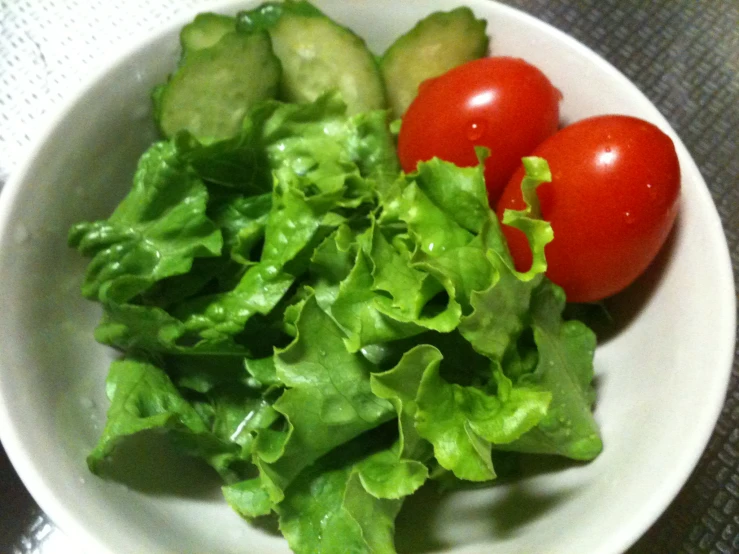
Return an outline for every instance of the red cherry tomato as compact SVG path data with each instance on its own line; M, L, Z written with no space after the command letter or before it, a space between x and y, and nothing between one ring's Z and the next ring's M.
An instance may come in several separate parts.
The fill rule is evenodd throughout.
M494 205L508 180L520 162L520 158L530 154L537 145L556 132L558 126L560 93L540 70L521 59L506 57L489 57L469 62L421 84L418 95L403 117L398 142L398 153L404 172L414 171L417 163L437 157L460 166L472 166L478 163L473 146L486 146L491 152L485 166L485 176L490 202Z
M553 182L540 185L537 189L543 218L551 222L555 239L545 248L549 278L564 288L570 302L588 302L602 299L620 291L631 283L646 269L666 240L677 214L680 185L679 163L672 140L654 125L637 118L615 115L589 118L566 127L539 146L533 153L549 161ZM531 266L531 255L528 244L522 232L504 224L503 229L517 268L524 270ZM524 169L519 169L509 181L497 206L498 216L502 218L505 208L522 209L524 205L520 187Z

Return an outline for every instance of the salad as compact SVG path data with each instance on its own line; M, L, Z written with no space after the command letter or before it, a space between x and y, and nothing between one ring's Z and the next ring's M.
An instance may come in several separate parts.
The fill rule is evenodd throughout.
M567 290L549 278L550 246L557 244L557 195L545 188L564 182L557 164L563 131L532 116L535 141L515 140L523 166L506 180L497 176L502 150L484 139L498 136L495 116L476 114L464 123L468 147L460 160L440 151L413 152L414 121L450 122L432 98L464 69L488 63L485 24L466 8L432 14L403 36L378 60L355 34L303 1L265 4L235 17L203 13L181 31L181 62L168 80L153 91L156 119L163 136L142 155L129 193L107 220L77 223L70 231L69 244L91 259L82 286L82 295L101 304L103 313L94 338L122 353L111 365L105 388L111 402L102 436L87 460L90 471L104 475L111 456L125 456L126 437L155 430L184 453L201 458L222 476L225 501L244 518L278 517L280 530L296 553L394 552L394 520L405 499L426 484L450 487L495 481L497 460L509 453L557 455L583 461L593 460L604 447L592 412L595 335L582 321L563 318ZM666 213L661 219L632 209L629 240L659 248L675 216L678 189L673 192L668 154L649 162L651 203ZM558 120L558 91L543 77L544 107ZM657 136L647 123L612 115L619 126L646 128L653 148ZM539 148L549 148L549 157L533 156ZM527 64L523 72L542 73Z

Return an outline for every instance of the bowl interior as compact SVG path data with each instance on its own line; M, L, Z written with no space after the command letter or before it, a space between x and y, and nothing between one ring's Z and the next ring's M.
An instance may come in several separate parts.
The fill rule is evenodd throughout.
M172 454L151 437L140 437L126 446L129 461L116 466L121 475L140 475L125 486L89 475L84 460L102 428L106 406L104 380L112 353L91 338L100 310L78 294L86 261L66 246L67 229L75 222L106 217L127 191L138 157L157 135L151 122L149 91L174 67L178 54L177 33L185 17L123 56L73 98L40 141L29 161L3 192L0 214L0 347L0 429L5 448L32 494L57 523L91 552L289 552L286 544L269 525L245 524L222 500L216 479L200 465ZM605 450L595 462L582 466L551 459L531 460L521 481L439 497L428 489L408 501L398 521L398 549L403 552L450 550L461 553L494 548L496 552L602 553L623 551L656 519L685 481L706 444L722 404L733 359L735 301L731 265L719 218L702 178L686 150L662 116L628 80L582 45L539 21L507 7L483 0L466 0L477 14L488 19L492 53L520 56L540 67L563 93L562 116L565 123L601 113L626 113L652 121L675 139L682 168L682 209L669 243L645 276L608 304L616 322L603 334L596 354L597 418L602 428ZM373 52L382 52L393 39L431 11L455 7L459 1L324 0L315 3L366 38ZM231 1L219 11L233 12L247 4Z

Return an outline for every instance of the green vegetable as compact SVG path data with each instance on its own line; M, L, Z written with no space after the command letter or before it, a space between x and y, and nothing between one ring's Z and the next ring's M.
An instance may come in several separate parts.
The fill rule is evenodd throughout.
M533 257L532 265L529 271L519 276L525 281L547 271L547 266L544 251L545 246L553 239L553 232L549 223L541 219L539 203L535 190L540 184L551 180L551 174L547 162L541 158L530 157L521 159L527 172L521 184L523 198L527 207L522 211L507 210L504 214L503 223L521 230L528 237Z
M486 34L486 22L475 18L470 8L460 7L448 12L436 12L418 22L415 27L395 41L381 58L381 71L387 87L389 103L394 117L401 117L416 96L420 85L424 80L436 77L461 64L486 56L489 40Z
M518 384L539 387L552 391L552 404L546 416L534 430L510 445L511 449L524 452L558 454L580 460L591 460L602 451L602 443L597 426L590 409L596 397L592 386L593 372L592 358L596 344L595 334L579 321L562 321L561 316L565 301L563 290L547 280L534 292L532 300L532 329L539 357L536 368L532 372L524 374L517 379Z
M288 491L288 495L278 508L280 527L293 551L309 553L322 552L394 553L394 521L403 501L399 499L378 498L366 489L361 477L363 473L386 471L382 458L386 450L353 464L349 463L342 467L335 468L318 465L304 472Z
M222 406L221 397L213 394L210 406L211 418L203 417L196 403L185 398L162 369L142 359L130 355L128 359L112 363L107 381L106 390L111 403L106 424L98 444L88 457L88 466L93 473L100 471L104 462L125 437L142 431L162 430L167 432L171 440L187 453L202 458L222 474L225 480L239 475L232 470L231 465L250 455L249 442L241 444L237 437L219 431L219 427L227 423L224 419L238 419L240 414L249 413L257 414L250 423L252 428L261 425L269 425L273 419L269 406L253 394L240 395L238 404L231 406ZM246 429L242 436L249 437L250 429Z
M230 32L223 35L210 46L204 46L212 41L213 35L196 41L189 33L183 36L182 41L186 48L180 65L166 84L155 90L154 97L155 109L159 125L164 135L170 137L183 130L187 130L202 141L213 141L231 137L237 133L248 110L261 100L274 97L280 77L280 65L272 50L269 37L265 32L248 34Z
M351 113L336 90L295 105L268 98L250 105L239 124L222 137L180 129L172 138L154 144L142 157L129 194L106 221L78 223L70 230L69 244L91 259L82 286L83 295L102 304L103 316L94 337L121 350L121 359L111 365L106 391L111 401L106 427L87 461L91 471L104 475L111 456L126 456L127 437L140 432L158 433L183 452L202 459L222 475L224 497L234 510L249 519L275 513L290 547L297 553L394 552L394 521L405 497L439 475L446 484L493 481L501 451L554 454L582 461L594 458L603 446L592 414L594 335L582 322L562 319L565 302L563 291L545 278L544 245L553 238L550 225L539 217L536 186L550 178L545 160L526 158L525 210L507 214L505 220L525 231L534 251L534 267L527 273L515 272L498 220L488 206L482 166L460 168L437 159L422 163L413 174L401 174L385 110ZM269 4L239 17L240 30L216 36L231 19L201 16L182 33L187 50L181 71L232 36L250 40L281 22L285 16L324 19L307 3Z
M338 24L307 2L289 0L285 2L269 2L254 10L240 13L238 17L238 27L240 31L250 33L266 30L270 35L275 53L281 62L283 71L280 88L281 98L291 102L311 102L324 93L333 90L339 91L351 114L382 108L386 105L384 83L375 59L363 40L349 29Z
M91 299L116 303L124 302L146 290L155 282L190 271L195 258L217 256L222 247L222 235L205 214L208 194L205 184L178 158L176 149L172 143L158 143L141 158L132 190L107 221L76 224L69 233L69 245L94 258L88 267L82 294Z
M235 18L214 13L201 13L196 16L194 20L183 28L180 34L180 40L183 52L183 57L192 52L212 47L217 43L227 34L234 31L236 27L236 22Z
M371 364L360 354L352 354L344 348L342 331L311 297L303 306L297 325L297 337L287 348L274 354L278 379L288 388L275 404L275 409L284 415L289 424L289 438L282 456L270 465L272 477L277 476L286 483L299 474L301 470L329 451L388 420L394 415L391 405L373 394L370 387Z

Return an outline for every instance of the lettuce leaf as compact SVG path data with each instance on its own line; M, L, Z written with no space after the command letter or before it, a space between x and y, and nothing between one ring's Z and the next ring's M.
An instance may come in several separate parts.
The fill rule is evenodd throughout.
M448 383L439 374L438 367L430 366L424 374L419 389L417 400L416 428L421 436L433 444L435 458L442 467L453 472L458 478L471 481L482 481L494 479L495 475L490 453L492 445L510 443L537 425L546 414L551 398L549 393L528 387L514 387L498 368L493 369L493 376L497 384L497 391L495 395L475 387Z
M543 281L532 296L532 327L538 354L538 362L533 372L523 374L517 379L517 383L550 391L552 395L552 404L547 414L536 428L504 448L524 452L561 455L578 460L591 460L599 454L603 447L597 424L591 410L596 395L592 386L593 372L593 356L596 344L595 334L580 321L563 321L561 315L565 302L565 296L561 288L548 281Z
M222 245L222 237L215 224L205 215L208 193L202 181L178 158L176 149L172 143L163 142L156 144L143 155L137 169L132 190L116 209L108 220L74 225L69 234L69 244L85 255L93 258L88 266L81 293L86 297L104 302L125 302L149 288L156 282L170 276L183 274L189 271L196 257L219 256Z
M204 458L225 477L230 477L229 465L234 458L238 457L239 445L222 439L211 433L207 425L193 405L183 397L162 369L142 359L133 358L114 362L111 366L106 385L106 392L111 401L105 427L97 445L87 458L88 466L93 473L99 473L105 460L126 437L143 431L166 430L174 440L179 439L180 446L190 453Z
M341 554L348 552L360 554L394 554L394 520L402 504L400 499L376 498L363 487L360 472L378 472L383 470L380 460L382 452L357 463L337 468L325 468L320 465L303 473L288 490L285 499L278 507L280 528L292 550L298 554L304 553Z
M223 194L212 201L209 210L212 218L223 234L224 246L232 260L245 266L250 266L258 261L256 247L263 240L272 204L272 194L261 194L254 196L245 196L239 193Z
M438 159L420 163L414 173L401 174L385 111L348 116L339 96L330 92L312 103L296 105L269 100L253 107L236 137L203 145L185 132L155 145L142 157L131 192L107 221L77 224L70 233L69 243L91 258L82 294L103 304L103 316L94 337L124 352L111 367L107 385L111 405L100 441L87 460L91 470L101 473L114 450L135 432L158 432L187 454L201 458L222 475L224 499L245 519L276 513L283 533L295 552L393 552L394 520L403 500L436 475L476 483L496 478L494 450L550 454L589 461L603 448L592 411L594 335L583 323L563 320L563 290L547 280L544 247L553 237L551 226L540 217L535 187L551 178L545 160L525 159L524 210L506 213L504 221L525 231L535 262L525 274L515 270L498 219L487 203L483 165L463 169Z
M304 468L329 451L392 418L393 410L390 404L372 393L370 385L371 364L360 355L348 352L344 345L342 332L330 317L318 305L315 298L310 298L304 304L297 323L297 337L289 346L275 355L277 377L287 388L273 407L285 416L289 424L288 438L281 456L269 466L282 489Z
M540 184L551 181L551 173L546 160L536 157L526 157L522 159L525 170L525 176L521 184L522 194L526 207L521 211L505 210L502 223L517 228L525 234L529 242L533 258L531 268L526 272L519 274L519 279L528 280L546 271L547 265L544 250L545 246L554 239L554 235L550 224L541 218L539 201L535 191Z
M492 360L501 361L512 343L524 330L529 320L530 307L532 291L541 280L542 274L529 281L523 281L515 274L493 253L489 260L493 268L495 277L491 285L481 290L474 290L470 296L470 305L473 311L460 322L459 331L470 343L476 351Z
M93 257L83 289L84 295L104 302L105 316L95 336L102 342L124 349L136 348L154 352L176 353L249 352L241 341L251 322L262 316L280 320L286 299L306 272L315 248L340 225L367 214L375 204L377 186L399 170L384 112L374 112L348 117L337 94L326 94L312 104L296 105L267 101L254 108L237 137L205 145L185 133L151 148L143 157L130 195L107 221L75 225L70 234L70 244ZM199 261L206 255L214 258L208 263Z

